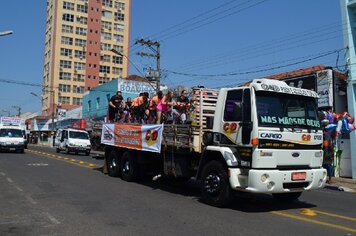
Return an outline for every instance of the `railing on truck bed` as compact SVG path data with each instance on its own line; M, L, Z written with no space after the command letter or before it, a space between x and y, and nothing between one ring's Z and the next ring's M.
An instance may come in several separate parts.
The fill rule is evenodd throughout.
M168 124L164 125L163 134L162 146L167 149L167 148L182 149L188 149L192 151L200 153L202 149L202 140L204 132L212 131L212 127L208 124L213 120L218 94L218 90L213 89L201 88L194 88L193 93L192 106L189 117L192 123L188 125Z

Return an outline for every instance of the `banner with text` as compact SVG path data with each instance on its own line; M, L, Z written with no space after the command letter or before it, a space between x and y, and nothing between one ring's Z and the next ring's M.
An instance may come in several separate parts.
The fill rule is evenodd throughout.
M103 144L121 147L139 150L159 153L161 149L162 137L163 125L140 125L118 124L103 124L101 143Z

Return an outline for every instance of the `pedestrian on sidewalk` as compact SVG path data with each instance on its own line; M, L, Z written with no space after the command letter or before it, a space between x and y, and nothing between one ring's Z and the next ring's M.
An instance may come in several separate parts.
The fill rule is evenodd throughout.
M332 177L334 174L333 159L334 161L334 140L332 136L333 135L328 132L325 132L324 130L324 136L323 155L323 165L322 165L327 171L327 179L326 183L330 184L331 182Z

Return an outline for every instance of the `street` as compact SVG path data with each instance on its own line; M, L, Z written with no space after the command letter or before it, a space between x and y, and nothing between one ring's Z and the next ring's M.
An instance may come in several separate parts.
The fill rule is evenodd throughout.
M223 209L216 208L203 204L199 199L199 190L193 185L159 179L158 181L145 180L139 183L129 183L104 174L99 170L104 161L83 155L57 154L54 149L32 146L23 153L0 153L0 235L281 235L356 235L356 214L355 193L340 192L326 189L303 193L299 201L292 203L282 203L274 200L270 195L237 194L231 207Z

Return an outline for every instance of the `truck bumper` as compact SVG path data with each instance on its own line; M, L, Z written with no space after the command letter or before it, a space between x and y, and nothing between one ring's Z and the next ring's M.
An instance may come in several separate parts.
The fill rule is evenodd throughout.
M3 151L14 151L21 150L25 149L25 145L24 144L20 145L13 144L15 145L0 145L0 150Z
M90 148L80 147L68 147L68 148L70 152L74 152L83 153L90 152L91 150Z
M318 169L296 170L260 170L252 169L248 171L248 175L241 175L240 169L236 168L230 168L230 184L232 189L241 190L249 192L262 193L274 193L297 192L308 190L324 188L327 176L326 170L322 168ZM305 173L305 180L293 180L291 176L295 173Z

